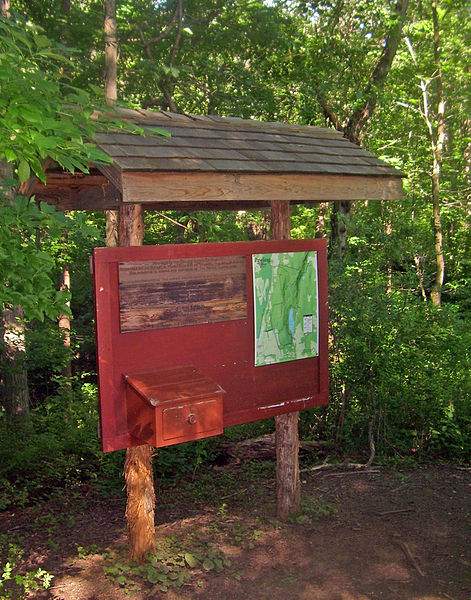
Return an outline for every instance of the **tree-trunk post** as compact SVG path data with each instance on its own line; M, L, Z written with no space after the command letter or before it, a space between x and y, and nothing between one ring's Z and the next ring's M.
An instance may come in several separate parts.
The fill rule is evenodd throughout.
M126 516L130 548L130 557L141 561L149 550L155 549L154 532L154 520L155 498L152 464L152 458L153 448L149 445L127 448L124 468L127 496ZM144 231L142 205L127 205L120 208L119 238L120 246L135 246L142 245Z
M285 520L300 508L300 485L298 455L299 449L298 412L293 412L275 417L276 433L276 456L277 460L276 475L276 496L277 514L280 519ZM289 201L273 201L271 205L272 239L281 240L290 238L290 208Z
M104 8L105 12L104 25L105 47L105 97L108 105L115 106L117 102L117 73L118 51L117 25L115 0L105 0ZM105 210L106 226L106 244L110 247L116 247L118 244L118 231L119 211L115 210Z

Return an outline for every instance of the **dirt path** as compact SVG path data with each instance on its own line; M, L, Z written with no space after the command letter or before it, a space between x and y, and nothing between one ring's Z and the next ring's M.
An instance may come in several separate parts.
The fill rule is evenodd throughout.
M81 514L77 512L78 498L60 508L44 507L34 523L27 514L4 515L0 522L0 533L10 529L13 534L29 527L31 532L21 542L28 547L30 566L41 564L55 576L50 591L33 593L30 597L63 600L128 599L213 600L471 600L471 471L452 467L430 467L409 471L380 470L374 473L352 472L303 472L303 510L290 523L281 524L274 519L274 488L271 480L258 478L256 482L235 474L230 493L198 500L198 483L192 483L193 503L184 495L176 495L176 487L162 491L157 517L157 556L143 567L126 563L126 539L122 520L123 500L104 502L92 497L82 498ZM53 514L57 517L55 527L44 516ZM218 471L208 474L217 479Z

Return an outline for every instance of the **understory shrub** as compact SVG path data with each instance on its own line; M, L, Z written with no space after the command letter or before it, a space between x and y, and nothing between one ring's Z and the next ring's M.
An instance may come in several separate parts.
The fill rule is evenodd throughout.
M451 304L437 308L410 293L402 291L386 291L385 287L365 278L361 269L347 268L342 277L331 280L330 315L331 356L330 361L330 406L302 415L303 434L335 440L347 449L369 450L369 433L375 443L376 452L382 455L428 457L467 461L471 455L471 334L461 312Z

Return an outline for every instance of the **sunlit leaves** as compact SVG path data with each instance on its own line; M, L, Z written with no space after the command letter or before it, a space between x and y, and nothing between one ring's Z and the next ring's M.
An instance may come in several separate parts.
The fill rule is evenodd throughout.
M66 60L59 47L54 46L36 27L18 20L0 18L0 80L1 92L0 115L0 158L16 164L19 182L26 181L32 171L41 180L46 181L41 162L48 157L67 170L77 170L87 171L90 159L105 162L109 160L104 154L96 151L91 144L84 144L84 136L93 133L93 128L88 121L93 104L90 94L71 86L64 85L60 79L61 69L60 63Z
M21 195L10 201L0 197L0 271L2 275L0 282L0 306L21 306L27 318L43 320L45 315L54 319L59 312L69 312L66 303L69 299L69 292L53 292L55 286L52 280L55 263L51 255L38 247L36 238L39 231L48 231L50 236L58 232L66 225L64 219L55 214L54 208L43 204L41 211L33 201L29 201Z

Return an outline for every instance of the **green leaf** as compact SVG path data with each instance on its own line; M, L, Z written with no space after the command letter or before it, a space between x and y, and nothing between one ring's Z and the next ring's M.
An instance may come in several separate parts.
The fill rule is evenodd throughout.
M8 148L7 147L4 151L5 157L8 162L12 162L16 160L17 158L17 154L12 150Z
M149 127L145 129L144 132L148 132L170 138L171 137L171 133L165 130L155 127Z
M221 559L217 558L213 560L215 561L214 562L215 568L217 572L221 572L223 569L223 563Z
M147 571L147 580L151 583L157 583L159 580L159 574L156 569L152 566L148 566Z
M88 86L95 94L99 96L103 96L104 94L104 90L101 88L93 84L89 83Z
M44 35L38 35L34 38L36 43L39 48L47 48L51 46L51 43L49 39Z
M185 553L184 557L187 564L190 568L195 568L199 565L198 561L194 555L189 553Z
M30 175L30 167L27 161L23 158L21 158L19 162L18 169L18 175L21 183L26 182L28 179Z
M207 558L203 561L203 567L206 571L210 571L214 569L215 568L215 564L214 563L211 559Z

